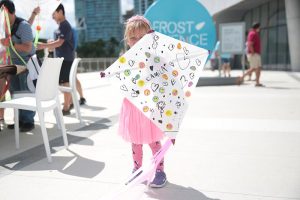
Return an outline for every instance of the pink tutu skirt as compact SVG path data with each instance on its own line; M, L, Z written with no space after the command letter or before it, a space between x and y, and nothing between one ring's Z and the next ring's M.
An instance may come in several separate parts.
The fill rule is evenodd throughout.
M124 98L120 114L119 123L119 135L126 141L136 144L149 144L158 141L160 141L164 136L163 132L149 119L128 100L129 99Z

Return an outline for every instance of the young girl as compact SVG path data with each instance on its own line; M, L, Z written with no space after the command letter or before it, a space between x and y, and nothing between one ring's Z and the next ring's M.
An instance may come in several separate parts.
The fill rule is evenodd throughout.
M150 146L153 156L161 147L161 143L160 141L164 136L163 132L150 120L140 111L128 100L124 98L120 114L119 127L119 133L122 137L125 140L132 143L132 151L133 161L134 167L133 172L140 168L142 166L143 152L143 144L147 144ZM126 24L124 36L125 40L129 47L131 47L150 31L151 29L149 21L142 16L137 16L132 17L128 20ZM166 175L164 172L164 161L162 160L159 164L156 170L155 178L150 184L151 187L162 187L167 183Z

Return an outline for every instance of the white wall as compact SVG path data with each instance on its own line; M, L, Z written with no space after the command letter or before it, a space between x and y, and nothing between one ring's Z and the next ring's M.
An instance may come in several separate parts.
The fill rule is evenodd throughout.
M243 0L198 0L202 5L206 7L210 14L213 15L218 12L223 10L236 4L242 1Z

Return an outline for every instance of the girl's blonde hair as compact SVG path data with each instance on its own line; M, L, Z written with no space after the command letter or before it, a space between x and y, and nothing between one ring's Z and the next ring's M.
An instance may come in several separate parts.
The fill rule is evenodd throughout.
M151 30L151 26L149 21L144 17L140 15L136 15L128 19L125 25L124 38L124 39L126 42L132 32L136 31L134 30L143 29L147 32Z

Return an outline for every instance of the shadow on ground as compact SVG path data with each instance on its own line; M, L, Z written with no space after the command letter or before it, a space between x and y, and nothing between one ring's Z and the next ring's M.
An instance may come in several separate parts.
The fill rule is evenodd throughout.
M166 186L167 189L162 188L158 189L154 188L149 188L149 189L146 193L151 199L168 200L172 199L173 200L185 200L188 196L188 200L219 200L217 199L210 198L206 196L201 192L195 189L190 187L186 187L178 185L172 183L168 183Z
M91 178L95 176L101 172L105 168L105 163L85 158L72 151L68 149L68 150L73 156L64 157L58 156L53 156L53 163L48 163L45 158L46 158L44 143L14 156L0 160L0 166L6 169L14 171L17 170L24 170L28 171L32 170L36 171L41 170L56 170L66 174L80 177ZM89 137L95 134L104 129L107 129L111 126L117 122L118 116L110 116L112 117L102 119L83 127L71 132L68 132L67 136L68 136L69 145L81 142L80 145L84 145L91 146L95 144ZM52 154L63 149L64 149L63 140L61 136L50 141L51 152ZM44 163L38 164L39 168L34 167L37 165L31 165L39 161ZM88 170L81 170L83 169L90 169Z

